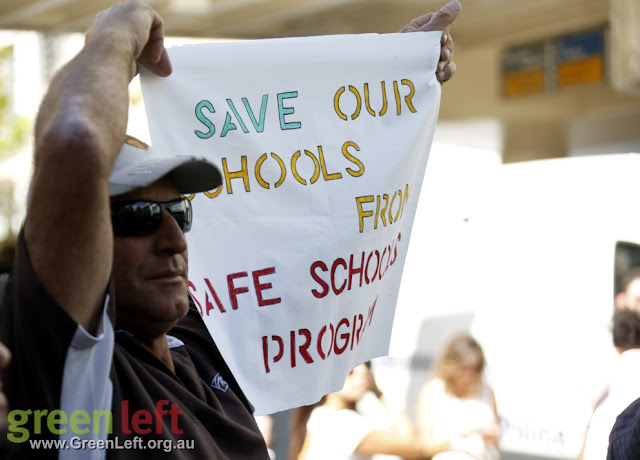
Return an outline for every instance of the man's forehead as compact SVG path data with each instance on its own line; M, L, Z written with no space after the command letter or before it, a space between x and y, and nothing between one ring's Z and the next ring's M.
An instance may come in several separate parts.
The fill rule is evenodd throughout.
M178 198L181 196L169 175L167 175L157 181L146 187L133 190L125 194L115 196L111 198L111 202L116 202L140 199L140 200L161 201L170 201Z

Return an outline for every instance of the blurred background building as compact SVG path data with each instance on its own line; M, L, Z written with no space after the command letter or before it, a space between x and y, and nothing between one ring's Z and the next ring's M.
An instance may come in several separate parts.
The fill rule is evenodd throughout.
M481 172L498 164L577 156L640 152L640 0L461 0L463 10L451 30L455 43L456 77L444 86L440 114L430 165L433 182L444 188L449 201L441 203L440 217L446 220L453 209L465 211L463 200L473 198L472 187L482 187ZM1 0L0 5L0 273L9 270L16 236L23 218L31 168L31 127L41 98L52 74L82 47L83 33L92 23L96 13L116 0ZM447 0L146 0L163 16L169 43L183 42L186 37L201 39L257 39L279 37L397 31L415 17L443 6ZM130 132L148 141L142 97L139 88L134 85L131 92ZM434 171L448 171L457 181L439 180ZM448 151L457 150L458 155L448 155L454 164L443 164ZM436 324L427 336L434 338L442 328ZM468 166L462 172L456 165L462 162Z

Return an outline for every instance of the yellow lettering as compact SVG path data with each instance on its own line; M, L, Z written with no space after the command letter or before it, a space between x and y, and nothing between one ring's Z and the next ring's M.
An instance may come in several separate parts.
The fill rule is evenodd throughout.
M356 108L354 112L351 117L352 120L356 119L359 115L361 111L362 101L361 102L361 97L358 91L354 86L350 85L349 86L349 90L355 95L357 103Z
M395 97L396 99L397 115L401 115L401 100L397 81L393 81L394 91Z
M329 180L339 179L343 176L339 173L336 173L328 174L326 164L322 148L321 146L318 146L319 157L320 159L320 163L323 175L323 178L328 181Z
M368 83L365 83L364 86L365 101L365 105L367 110L371 115L375 117L376 115L375 111L371 108L370 103L369 87Z
M369 203L374 201L374 197L370 195L371 196L356 197L356 201L358 210L359 222L359 232L362 233L364 228L364 217L371 217L374 213L371 211L364 211L362 207L362 203Z
M261 186L266 189L270 189L270 186L263 178L260 171L262 165L267 158L267 154L265 152L257 161L255 167L255 171L256 179ZM275 188L278 188L284 181L286 177L286 167L282 159L276 154L272 152L270 156L276 160L280 167L281 173L280 177L274 185Z
M364 165L359 159L349 153L348 148L353 147L357 151L361 151L358 145L351 141L348 141L343 144L342 149L343 156L361 168L357 171L350 168L346 169L348 174L349 174L353 177L358 177L364 174L365 170Z
M381 81L381 87L383 99L383 106L380 112L379 113L380 117L387 113L387 99L386 94L385 81Z
M334 97L334 108L339 117L344 120L348 120L347 116L340 110L339 105L339 101L340 97L345 90L345 86L341 86L343 87L339 88Z
M411 112L414 113L418 111L414 108L414 107L411 100L415 94L415 87L411 81L407 79L403 79L402 78L401 83L406 86L409 86L410 90L410 93L406 96L405 97L405 101Z
M389 207L389 223L391 224L395 221L397 221L400 215L400 213L402 209L402 194L401 190L399 190L393 194ZM392 210L394 202L397 196L401 197L400 198L400 203L398 207L398 211L396 212L395 216L392 216Z
M228 168L227 162L227 158L223 158L222 161L228 195L233 193L231 184L231 180L239 178L243 179L244 187L246 192L250 192L250 187L249 183L247 163L247 157L243 155L241 158L241 164L242 162L241 170L234 172L230 172Z

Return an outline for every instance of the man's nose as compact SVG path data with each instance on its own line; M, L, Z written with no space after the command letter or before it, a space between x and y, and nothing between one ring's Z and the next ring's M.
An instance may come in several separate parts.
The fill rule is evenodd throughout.
M174 253L183 253L187 248L186 237L175 217L166 208L163 215L162 224L156 235L157 243L156 241L157 250L161 252L168 251Z

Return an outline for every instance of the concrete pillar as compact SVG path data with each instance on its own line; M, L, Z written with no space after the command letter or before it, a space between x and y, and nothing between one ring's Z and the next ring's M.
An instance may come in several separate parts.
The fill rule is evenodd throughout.
M640 26L640 0L610 0L609 12L610 30L610 74L613 87L620 92L630 94L640 94Z

